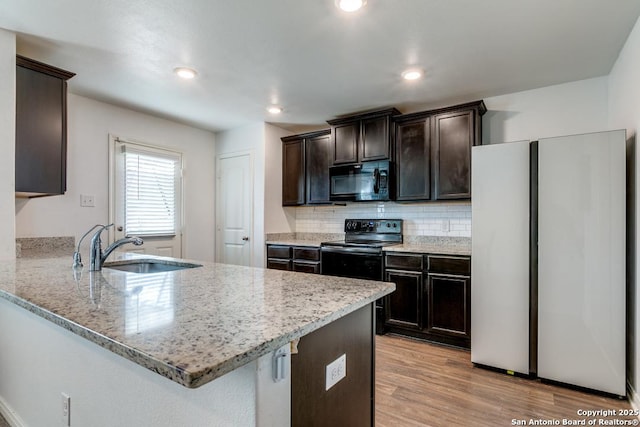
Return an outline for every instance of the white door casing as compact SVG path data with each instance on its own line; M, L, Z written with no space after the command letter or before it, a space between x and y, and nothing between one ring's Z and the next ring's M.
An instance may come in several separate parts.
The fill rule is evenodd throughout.
M130 144L152 152L156 151L160 153L167 152L183 156L179 151L117 137L109 134L109 224L113 223L115 225L109 229L108 238L109 243L125 237L124 222L124 186L122 182L123 176L122 169L123 165L118 156L122 156L120 147L124 144ZM126 245L121 246L118 250L122 251L180 258L182 257L183 223L182 224L183 212L182 181L183 176L182 161L180 161L180 169L176 177L176 234L169 236L141 236L145 242L142 246Z
M253 213L253 152L238 152L227 154L219 155L217 159L217 169L216 213L217 223L216 230L217 236L216 260L222 263L251 266L252 262L253 244L253 229L252 225Z

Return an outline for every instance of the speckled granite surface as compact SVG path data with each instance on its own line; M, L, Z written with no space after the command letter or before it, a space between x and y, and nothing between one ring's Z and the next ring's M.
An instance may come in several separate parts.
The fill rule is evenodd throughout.
M408 236L404 235L404 244L400 245L392 245L384 248L385 251L410 252L430 254L457 255L471 255L471 239L467 237L425 236ZM344 239L344 234L297 233L288 233L284 234L267 234L267 244L276 244L296 246L307 246L320 247L322 242Z
M383 248L384 251L406 252L410 252L428 254L459 255L471 256L471 238L465 237L451 237L429 236L405 236L403 245L394 245Z
M63 256L65 255L72 256L75 249L75 238L71 236L72 237L48 237L26 238L16 238L16 257L24 257Z
M53 258L26 258L0 262L0 296L64 328L136 363L187 387L198 387L376 300L394 290L396 285L388 283L207 263L198 268L151 274L128 273L105 268L101 272L73 274L70 256ZM114 259L141 258L134 254L119 254Z
M322 242L342 240L344 239L344 233L272 233L266 235L266 244L275 244L297 246L320 247Z

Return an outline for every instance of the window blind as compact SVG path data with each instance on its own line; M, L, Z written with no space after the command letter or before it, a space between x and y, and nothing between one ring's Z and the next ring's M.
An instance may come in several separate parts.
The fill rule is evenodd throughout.
M177 234L176 204L177 192L177 175L180 171L181 160L179 154L161 153L131 147L131 145L123 145L124 163L124 224L126 236L169 236Z

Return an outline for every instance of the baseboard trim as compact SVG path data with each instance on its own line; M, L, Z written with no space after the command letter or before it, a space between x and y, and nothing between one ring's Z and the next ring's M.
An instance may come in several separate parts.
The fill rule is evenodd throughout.
M26 425L23 421L9 406L2 396L0 396L0 413L5 419L11 427L23 427Z
M640 397L636 392L632 385L628 382L627 381L628 399L628 400L632 408L637 411L640 409ZM639 420L640 419L640 415L638 415Z

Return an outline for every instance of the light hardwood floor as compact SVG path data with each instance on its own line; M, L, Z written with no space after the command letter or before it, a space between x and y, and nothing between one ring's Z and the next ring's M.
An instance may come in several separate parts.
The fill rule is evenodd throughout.
M563 419L578 420L635 420L633 416L588 417L577 415L577 410L615 409L631 409L628 401L574 390L476 367L470 362L470 352L390 335L376 337L376 427L457 426L507 426L516 425L514 420L526 420L527 426L530 419L557 420L562 425Z

